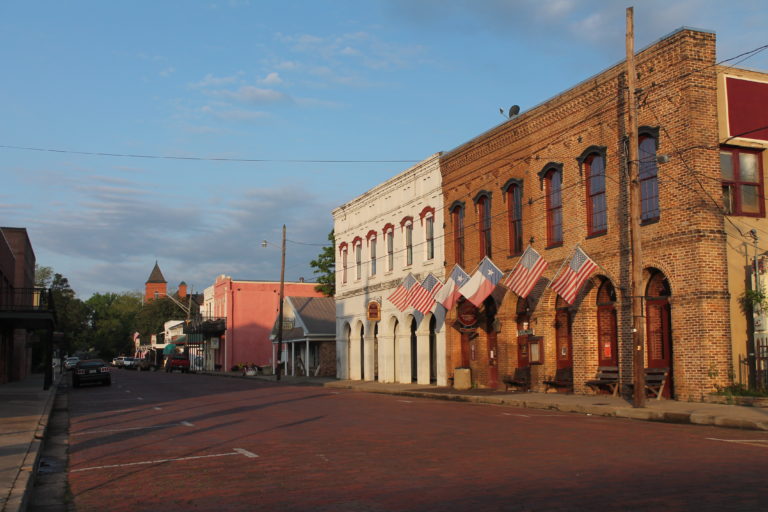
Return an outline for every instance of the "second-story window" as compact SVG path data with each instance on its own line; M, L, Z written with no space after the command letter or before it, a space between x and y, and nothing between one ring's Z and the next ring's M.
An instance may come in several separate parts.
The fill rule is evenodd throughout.
M641 136L639 142L639 181L641 196L641 222L650 222L659 219L660 215L659 204L658 176L657 157L657 139L650 136Z
M347 283L348 277L347 271L348 267L347 262L347 246L346 242L341 245L340 249L342 262L342 282L343 284Z
M377 272L376 263L377 265L376 258L377 257L376 250L377 239L374 234L373 236L369 238L370 260L370 272L371 276L375 276Z
M454 248L454 258L456 263L462 266L464 265L464 205L460 203L454 205L450 210L451 215L453 236L452 236Z
M521 254L523 250L522 201L522 183L517 180L512 179L501 189L506 193L509 236L509 252L511 256Z
M358 281L362 276L362 241L358 240L354 245L355 261L355 277Z
M607 212L605 178L605 161L603 156L597 153L593 153L588 156L584 162L584 168L586 176L587 198L587 213L588 235L591 236L603 234L607 232Z
M726 214L744 216L764 216L764 205L762 179L761 152L742 148L723 147L720 151L720 162L724 208Z
M434 259L434 216L430 214L425 217L425 230L426 252L426 259L430 260Z
M387 271L392 271L394 268L394 230L391 226L385 233L387 256Z
M405 250L406 262L406 266L411 266L413 263L413 225L412 221L408 221L404 226Z
M559 169L551 169L545 174L547 217L547 244L549 247L561 245L563 241L562 210L562 171Z
M480 256L481 259L486 256L490 258L492 256L491 233L491 208L490 195L484 191L476 197L476 208L477 212Z

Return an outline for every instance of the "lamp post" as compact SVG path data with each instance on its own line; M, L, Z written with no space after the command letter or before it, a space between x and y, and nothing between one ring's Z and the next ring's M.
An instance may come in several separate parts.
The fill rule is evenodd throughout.
M286 250L286 227L284 224L282 228L281 265L279 295L278 322L278 332L277 336L278 340L277 347L277 353L275 365L276 367L276 380L280 381L280 363L282 359L283 324L283 309L284 287L285 260ZM262 243L262 247L267 247L267 242L265 239Z

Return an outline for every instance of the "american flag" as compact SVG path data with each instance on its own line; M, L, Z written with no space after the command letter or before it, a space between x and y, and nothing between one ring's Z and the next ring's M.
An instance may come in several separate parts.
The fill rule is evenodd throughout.
M541 276L548 266L548 262L534 249L529 245L515 267L509 275L502 281L502 285L508 288L521 298L526 298L533 289Z
M435 303L435 294L441 290L444 284L430 272L421 284L416 284L412 287L409 301L409 305L421 313L425 314L431 311Z
M387 299L400 311L404 311L409 305L410 291L414 284L419 283L410 272L403 280L401 283Z
M597 268L597 264L587 256L581 248L577 247L570 262L555 280L551 283L550 287L558 293L568 304L573 304L580 289L583 284L593 271Z
M459 288L469 280L469 276L457 263L453 269L443 288L439 292L435 294L435 298L446 310L450 310L453 307L460 297Z

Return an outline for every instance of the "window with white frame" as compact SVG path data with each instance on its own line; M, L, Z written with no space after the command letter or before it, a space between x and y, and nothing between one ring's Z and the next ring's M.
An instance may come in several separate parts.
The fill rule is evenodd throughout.
M413 223L411 219L405 223L403 227L404 231L405 244L406 260L406 266L411 266L413 263Z
M369 238L369 246L370 268L370 275L375 276L377 272L377 264L376 260L377 254L376 255L377 243L377 239L375 234Z
M389 227L385 234L386 241L387 259L387 271L392 271L394 268L394 227Z
M342 284L347 284L347 243L345 242L340 245L340 251L342 263L341 268L342 266Z
M434 259L434 214L428 213L424 219L425 225L426 258L428 260Z
M362 241L358 240L354 245L355 261L355 279L360 280L362 276Z

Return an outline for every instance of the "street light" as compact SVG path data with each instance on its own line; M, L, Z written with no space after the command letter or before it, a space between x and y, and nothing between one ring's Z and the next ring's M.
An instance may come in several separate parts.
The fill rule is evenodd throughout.
M286 226L283 224L282 231L281 271L280 276L279 299L278 322L278 336L277 355L275 364L276 368L276 380L280 381L280 362L282 359L283 324L283 308L284 286L285 259L286 251ZM268 244L266 240L263 240L261 246L266 248Z

